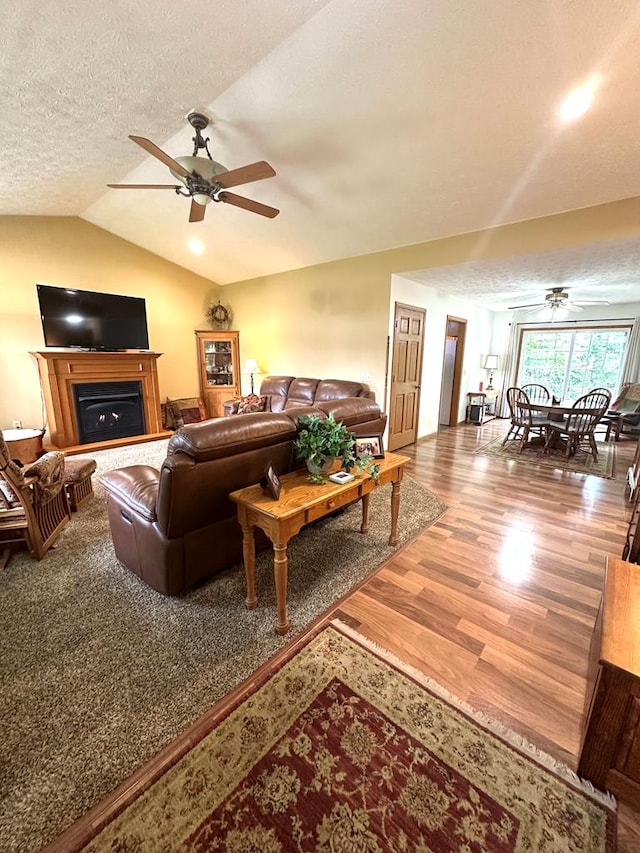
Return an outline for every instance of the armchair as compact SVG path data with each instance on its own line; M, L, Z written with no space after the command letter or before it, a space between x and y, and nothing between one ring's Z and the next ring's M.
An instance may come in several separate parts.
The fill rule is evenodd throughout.
M6 567L12 552L11 545L24 543L33 557L39 561L56 540L71 516L67 495L64 485L64 454L57 452L47 453L31 464L21 468L11 460L8 448L0 430L0 570Z
M624 383L619 395L602 418L602 422L607 424L607 438L612 431L617 442L623 435L640 436L640 383Z

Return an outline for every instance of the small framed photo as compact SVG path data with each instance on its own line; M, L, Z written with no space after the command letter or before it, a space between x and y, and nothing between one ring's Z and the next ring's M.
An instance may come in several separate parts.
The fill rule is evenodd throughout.
M275 500L279 499L281 488L281 482L272 465L270 464L267 468L260 482L263 491Z
M366 436L355 436L355 455L359 457L366 455L376 459L382 459L385 455L381 434Z

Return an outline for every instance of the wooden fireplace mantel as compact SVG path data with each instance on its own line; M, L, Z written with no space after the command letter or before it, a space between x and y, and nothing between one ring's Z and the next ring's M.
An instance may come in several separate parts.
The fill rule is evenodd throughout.
M30 353L37 361L47 414L51 443L61 449L69 448L79 445L79 432L75 405L74 385L92 382L113 382L137 380L141 382L147 437L162 432L157 366L157 360L163 353L133 351L115 352L98 352L49 349ZM103 442L104 447L124 443L120 440L115 442Z

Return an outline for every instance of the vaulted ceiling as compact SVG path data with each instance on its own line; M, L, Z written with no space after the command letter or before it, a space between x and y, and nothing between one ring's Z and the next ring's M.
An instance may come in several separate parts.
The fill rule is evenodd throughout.
M225 283L640 195L640 5L634 0L477 0L286 0L191 0L188 4L157 0L153 3L87 0L72 5L52 0L18 3L1 0L0 61L2 75L0 136L5 166L0 187L0 214L77 215L206 277ZM588 248L508 260L491 266L482 262L415 274L415 279L501 305L557 283L576 288L576 296L599 296L620 302L638 298L638 246L626 240ZM235 191L281 210L273 221L226 204L209 204L204 222L188 224L189 201L170 192L106 189L107 182L174 183L165 166L128 140L128 133L148 137L173 157L191 153L193 132L184 117L195 106L213 118L207 133L213 158L231 169L265 158L278 175ZM587 81L594 85L594 107L569 125L559 121L558 107L568 92ZM192 254L188 242L194 236L205 245L202 255Z

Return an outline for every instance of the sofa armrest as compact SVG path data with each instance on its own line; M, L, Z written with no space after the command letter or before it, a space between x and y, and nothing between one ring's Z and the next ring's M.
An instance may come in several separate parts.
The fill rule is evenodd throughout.
M235 400L228 400L223 402L223 416L225 417L237 414L237 412L240 401L239 398Z
M341 421L348 427L377 421L382 415L379 405L369 398L363 397L348 397L337 400L324 401L314 404L327 415L333 415L336 421Z
M147 521L156 522L156 506L160 471L149 466L137 465L107 472L101 477L100 481L107 493L116 498Z

